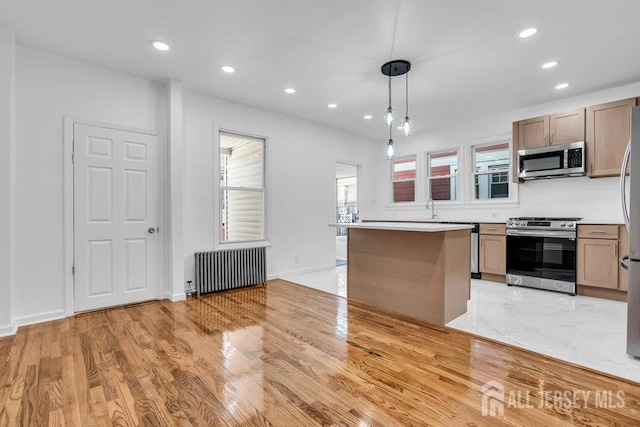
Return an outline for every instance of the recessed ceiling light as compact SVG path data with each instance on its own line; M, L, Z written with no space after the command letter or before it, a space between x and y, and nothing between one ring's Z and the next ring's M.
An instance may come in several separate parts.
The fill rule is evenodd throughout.
M167 51L171 48L170 47L167 43L161 41L155 40L157 41L152 41L152 46L156 49L162 51Z
M555 89L564 89L568 87L569 87L570 84L568 83L562 83L557 85L556 84Z
M231 66L227 65L225 65L221 67L221 70L227 73L233 73L235 72L235 68Z
M328 104L327 107L333 109L337 108L337 104L331 103L332 104Z
M544 63L541 67L541 68L546 69L552 68L558 65L558 62L556 61L549 61L551 62Z
M399 125L401 126L397 126L398 131L399 130L402 130L403 128L403 126Z
M372 115L365 115L363 118L366 120L368 120L372 119Z
M286 88L284 91L288 94L293 94L297 91L293 88Z
M538 29L533 27L532 28L528 28L523 30L518 33L518 36L521 38L527 38L532 36L537 33Z

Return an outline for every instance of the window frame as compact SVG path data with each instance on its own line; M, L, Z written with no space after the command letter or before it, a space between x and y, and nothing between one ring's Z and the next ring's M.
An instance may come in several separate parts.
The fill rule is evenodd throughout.
M223 249L235 249L261 247L270 247L271 245L268 240L268 190L269 137L263 132L258 132L235 127L218 125L214 123L213 128L213 144L214 160L213 164L214 172L214 213L213 218L214 250ZM244 187L230 187L221 185L221 133L235 135L248 138L262 140L263 147L262 181L262 188ZM246 240L222 241L222 217L222 198L224 190L235 190L257 192L262 193L262 235L260 239L250 240Z
M431 199L431 181L435 179L439 179L455 177L456 181L455 190L456 194L454 199L444 200L433 200L434 204L440 205L453 204L463 204L464 202L463 197L461 173L463 162L463 157L462 155L463 147L457 146L426 151L424 153L425 162L424 169L425 182L424 201L425 203ZM440 154L454 152L456 152L457 164L456 174L441 175L435 176L431 176L431 167L430 162L433 154L434 155Z
M419 180L419 172L420 168L419 161L419 157L417 153L407 154L408 155L397 156L394 160L390 161L390 165L389 169L390 173L390 204L396 206L409 206L419 203L418 199L420 194L418 190ZM415 166L415 177L410 179L394 180L394 164L398 161L414 158ZM407 182L414 181L414 201L404 201L396 202L394 199L394 183L399 182Z

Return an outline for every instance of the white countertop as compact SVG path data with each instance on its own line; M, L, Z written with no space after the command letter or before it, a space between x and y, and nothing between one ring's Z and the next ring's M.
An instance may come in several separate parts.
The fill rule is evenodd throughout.
M330 227L341 227L367 229L391 230L400 231L436 232L451 231L456 230L473 229L472 225L468 224L448 224L426 223L389 222L368 222L366 223L337 223L329 224Z

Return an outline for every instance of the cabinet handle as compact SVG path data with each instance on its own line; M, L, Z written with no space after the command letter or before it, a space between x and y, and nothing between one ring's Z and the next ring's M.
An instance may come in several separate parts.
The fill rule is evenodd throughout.
M600 230L594 229L589 231L592 233L602 234L605 233L605 230Z
M497 231L497 228L493 227L491 228L487 228L487 230L493 231Z
M614 255L616 255L617 257L618 251L618 243L615 243L614 246Z

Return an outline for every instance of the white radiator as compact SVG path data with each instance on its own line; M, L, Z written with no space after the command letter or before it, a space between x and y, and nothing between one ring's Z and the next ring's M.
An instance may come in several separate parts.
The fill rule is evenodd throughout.
M264 284L266 280L266 247L257 248L236 249L208 252L195 252L195 285L198 296L202 293L207 293L228 290L259 284Z

